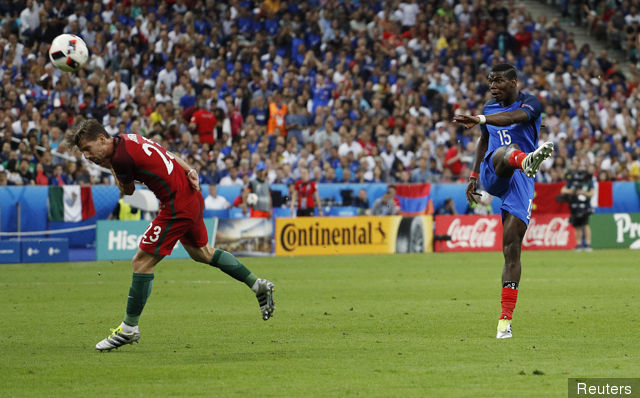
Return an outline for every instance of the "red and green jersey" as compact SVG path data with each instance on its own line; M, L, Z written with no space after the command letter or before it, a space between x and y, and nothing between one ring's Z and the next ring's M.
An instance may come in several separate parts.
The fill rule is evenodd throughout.
M173 200L192 196L195 192L190 185L184 170L171 154L166 151L161 145L140 135L134 134L123 134L115 137L114 150L111 160L112 165L118 179L123 183L138 181L146 185L163 204Z

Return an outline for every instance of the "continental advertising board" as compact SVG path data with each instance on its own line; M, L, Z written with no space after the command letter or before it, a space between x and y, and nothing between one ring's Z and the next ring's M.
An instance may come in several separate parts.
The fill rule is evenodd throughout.
M126 221L114 220L100 220L97 222L96 239L96 254L97 260L130 260L137 251L140 241L151 221L147 220ZM215 244L217 218L205 218L204 222L207 229L209 240L212 246ZM174 248L170 258L187 258L189 257L179 241Z
M388 254L395 253L428 252L432 251L433 233L433 222L431 216L404 217L399 216L363 217L317 217L277 218L275 225L275 255L280 256L365 254Z

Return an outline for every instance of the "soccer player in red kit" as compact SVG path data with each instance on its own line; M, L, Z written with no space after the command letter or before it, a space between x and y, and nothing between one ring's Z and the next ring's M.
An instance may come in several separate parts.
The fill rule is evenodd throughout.
M107 337L95 345L97 350L109 350L140 340L138 321L144 306L150 294L154 276L154 267L165 256L170 254L177 241L181 242L192 259L218 268L234 278L247 284L257 296L263 319L268 321L275 309L273 301L273 282L258 278L232 255L225 251L209 246L207 233L203 220L204 201L200 191L197 172L181 159L154 142L140 135L128 134L111 137L97 120L89 119L82 122L69 138L70 144L79 148L86 158L99 165L111 169L118 187L124 195L131 195L135 189L134 180L143 183L161 200L160 210L143 235L137 252L132 260L133 274L124 321Z

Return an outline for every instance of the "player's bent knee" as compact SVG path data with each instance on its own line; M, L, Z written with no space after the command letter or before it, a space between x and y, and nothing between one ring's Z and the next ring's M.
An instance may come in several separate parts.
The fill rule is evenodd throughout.
M164 256L160 255L156 255L145 252L141 250L139 250L134 256L132 260L132 267L134 273L152 273L155 266Z

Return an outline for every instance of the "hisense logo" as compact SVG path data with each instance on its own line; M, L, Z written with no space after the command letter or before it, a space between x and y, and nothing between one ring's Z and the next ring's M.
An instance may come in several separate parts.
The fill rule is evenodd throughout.
M640 249L640 223L634 223L628 213L618 213L614 215L614 220L616 224L617 230L616 243L624 243L625 239L635 239L629 247L632 249Z
M116 231L111 230L108 234L108 250L132 250L137 248L144 234L137 235L133 234L129 234L126 230L122 230Z

